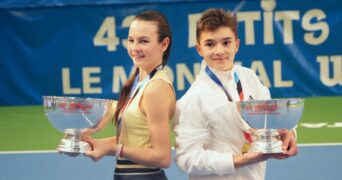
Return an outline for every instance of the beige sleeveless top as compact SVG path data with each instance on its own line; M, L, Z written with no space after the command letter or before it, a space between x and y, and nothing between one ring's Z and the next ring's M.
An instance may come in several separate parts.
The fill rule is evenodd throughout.
M167 75L165 70L158 70L154 76L146 83L142 86L141 86L139 91L130 104L124 113L122 117L121 127L121 131L119 141L119 143L127 147L142 148L149 148L152 146L150 140L151 142L150 134L148 126L147 118L140 109L139 106L145 87L154 80L160 79L168 83L173 87L171 81ZM170 122L171 124L171 119Z

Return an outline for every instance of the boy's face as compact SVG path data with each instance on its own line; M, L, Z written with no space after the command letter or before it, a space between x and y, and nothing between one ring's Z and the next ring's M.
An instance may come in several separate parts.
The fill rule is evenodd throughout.
M212 32L210 31L205 31L201 32L199 42L196 46L198 52L204 59L208 65L210 67L214 69L224 71L231 70L233 66L235 55L238 51L239 46L240 42L235 36L232 30L228 27L223 26Z

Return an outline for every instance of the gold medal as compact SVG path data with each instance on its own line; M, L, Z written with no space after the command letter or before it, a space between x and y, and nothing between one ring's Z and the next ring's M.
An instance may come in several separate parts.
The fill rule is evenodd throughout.
M251 144L247 142L242 146L241 150L242 154L243 154L247 153L250 148Z

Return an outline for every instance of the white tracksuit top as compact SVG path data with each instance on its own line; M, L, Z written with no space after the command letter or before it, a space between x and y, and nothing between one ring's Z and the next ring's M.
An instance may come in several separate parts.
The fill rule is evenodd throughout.
M203 60L201 70L196 79L183 97L177 102L176 121L175 131L176 133L176 153L175 160L180 169L189 174L189 179L200 180L198 179L215 180L242 179L250 180L255 179L257 180L265 178L266 166L265 162L250 165L239 168L235 168L233 162L233 155L240 155L242 146L246 142L241 128L236 105L234 102L229 102L226 95L219 85L216 84L204 71L206 64ZM268 88L262 85L255 72L250 69L238 65L234 65L233 69L228 72L219 71L211 69L220 80L234 101L240 101L233 75L236 71L242 84L245 100L252 98L256 100L270 99L270 94Z

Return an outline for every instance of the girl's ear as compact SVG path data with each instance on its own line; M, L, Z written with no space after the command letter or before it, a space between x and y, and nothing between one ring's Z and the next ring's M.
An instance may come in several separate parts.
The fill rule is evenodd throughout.
M170 43L170 39L167 37L163 39L165 40L162 41L162 49L164 53L167 49Z

